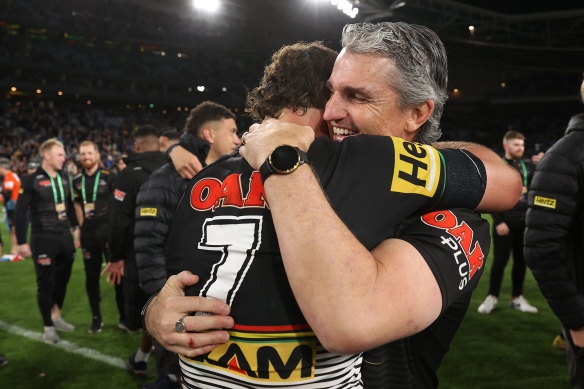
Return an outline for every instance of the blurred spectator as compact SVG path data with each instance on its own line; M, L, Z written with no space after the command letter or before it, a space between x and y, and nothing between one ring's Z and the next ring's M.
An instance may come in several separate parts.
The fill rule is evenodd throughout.
M523 159L525 148L524 142L525 138L522 133L511 130L506 133L503 139L503 147L505 151L504 160L510 165L517 169L523 181L523 196L512 209L504 212L493 214L493 235L494 257L490 273L490 283L488 295L478 308L478 312L484 314L490 314L497 305L505 268L510 258L511 250L513 253L512 284L512 298L510 303L511 307L522 312L537 313L537 308L531 305L523 296L523 287L526 271L526 267L523 255L523 237L525 226L525 215L527 208L527 197L528 189L535 167L531 162Z

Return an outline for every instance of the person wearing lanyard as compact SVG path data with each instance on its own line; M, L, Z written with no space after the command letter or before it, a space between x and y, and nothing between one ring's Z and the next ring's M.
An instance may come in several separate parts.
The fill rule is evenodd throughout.
M523 287L526 270L526 266L523 253L523 240L527 207L527 197L528 187L535 168L531 162L523 161L524 149L524 135L519 132L511 130L504 135L503 142L503 147L505 151L504 161L519 171L523 182L522 196L514 207L508 211L492 214L493 220L493 231L494 259L491 267L489 292L487 297L478 308L478 312L484 314L490 314L497 305L505 268L509 260L511 249L513 253L512 284L512 297L510 303L511 308L516 309L522 312L537 313L538 309L530 304L523 296Z
M107 169L100 168L99 163L100 154L97 145L91 141L83 141L79 147L80 160L83 170L73 179L73 184L75 199L75 211L78 223L81 227L75 231L75 247L82 247L86 279L86 289L92 314L92 321L89 329L90 333L102 332L103 323L100 308L100 287L99 280L102 261L105 256L106 262L109 257L108 236L109 200L113 193L114 177ZM116 299L121 318L123 318L123 293L120 285L116 285Z
M50 138L40 145L39 151L42 161L41 166L32 174L23 177L20 195L15 209L15 223L19 254L24 257L33 257L37 281L37 299L44 326L43 340L47 343L57 343L60 339L55 331L73 331L75 327L62 319L61 313L75 253L73 241L69 228L76 225L69 182L62 170L65 159L65 151L62 143L55 138ZM26 211L31 206L31 231L30 246L27 242Z

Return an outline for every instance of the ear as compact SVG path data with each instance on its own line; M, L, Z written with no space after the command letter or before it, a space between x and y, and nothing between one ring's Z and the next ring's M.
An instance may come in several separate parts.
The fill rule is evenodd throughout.
M211 144L213 144L214 140L214 134L213 130L209 127L205 127L204 129L203 127L201 134L203 139L205 140Z
M412 139L418 130L429 118L433 111L434 107L434 100L428 100L415 107L409 108L406 120L406 127L405 129L407 133L412 135Z

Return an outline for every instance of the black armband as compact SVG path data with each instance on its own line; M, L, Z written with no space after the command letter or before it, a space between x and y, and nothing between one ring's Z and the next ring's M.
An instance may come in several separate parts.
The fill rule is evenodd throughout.
M458 149L444 149L439 151L444 155L448 154L448 166L446 166L446 188L444 194L435 208L449 209L452 208L464 208L474 210L478 205L482 199L486 188L487 179L485 166L481 160L469 151Z

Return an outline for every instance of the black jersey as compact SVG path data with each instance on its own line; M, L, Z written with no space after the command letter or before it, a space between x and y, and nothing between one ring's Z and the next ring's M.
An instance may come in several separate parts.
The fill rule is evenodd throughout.
M31 213L31 233L45 232L56 233L69 232L69 227L76 224L70 187L70 182L67 175L62 171L58 172L55 178L50 177L41 166L33 173L22 178L21 192L16 205L15 220L17 239L19 244L25 244L27 239L26 222L26 211L30 205Z
M109 233L108 225L109 212L111 199L114 188L114 180L115 176L109 170L99 167L93 175L88 175L83 171L75 176L73 182L75 202L79 203L82 208L84 221L82 227L83 231L90 231L101 236Z
M229 342L216 348L208 354L194 358L180 357L184 384L188 387L223 387L227 381L230 387L263 387L269 381L269 387L360 387L360 355L341 355L328 352L319 343L296 303L286 277L271 216L259 175L235 152L209 166L192 179L178 207L167 244L167 264L171 274L187 269L201 277L196 285L187 289L187 294L225 300L230 306L235 323ZM364 245L371 248L394 234L404 217L439 206L452 206L452 199L472 208L479 202L485 187L475 188L465 201L457 194L452 194L444 182L463 174L485 177L480 163L457 151L439 152L435 149L395 138L361 136L347 139L341 143L317 141L309 151L309 157L335 209ZM439 252L430 252L427 259L440 284L448 283L444 288L445 304L457 299L457 290L467 292L470 279L481 272L484 256L477 255L473 263L467 258L467 271L461 275L453 261L453 252L441 243L440 235L445 231L425 223L420 216L403 230L412 234L411 241L416 247L418 240L433 234ZM443 271L439 262L446 262L454 271ZM463 252L458 260L461 264L465 261ZM469 165L459 162L463 159L473 162ZM460 247L454 237L452 243Z

